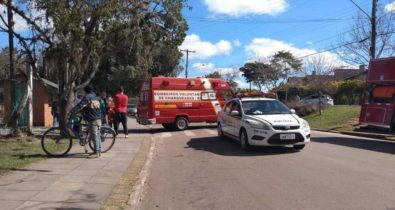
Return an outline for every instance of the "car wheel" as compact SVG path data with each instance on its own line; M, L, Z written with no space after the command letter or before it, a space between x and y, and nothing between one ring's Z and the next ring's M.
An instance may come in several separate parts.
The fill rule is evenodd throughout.
M246 131L244 130L242 130L240 134L240 145L243 150L247 151L251 149L251 147L248 141L248 137Z
M293 145L293 148L297 150L302 150L305 146L305 144L301 145Z
M219 123L217 127L218 136L220 139L224 139L225 138L222 128L221 124Z
M178 130L184 130L188 128L188 120L184 117L179 117L177 118L176 119L174 125L175 129Z

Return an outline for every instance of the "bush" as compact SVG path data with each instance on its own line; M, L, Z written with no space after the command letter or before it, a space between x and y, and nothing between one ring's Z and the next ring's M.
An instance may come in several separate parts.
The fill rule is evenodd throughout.
M300 105L302 104L295 102L291 102L293 103L287 103L287 105L290 109L294 109L297 115L302 117L305 116L312 114L318 111L318 109L317 105L310 105L308 104L304 105Z
M335 81L320 83L311 83L307 85L297 84L289 84L282 87L278 94L280 100L285 101L285 91L288 87L288 100L292 98L297 95L302 99L306 96L316 94L320 91L324 94L328 94L333 98L336 105L340 104L344 104L348 105L353 104L359 104L365 87L365 81L361 80L348 80L344 81Z

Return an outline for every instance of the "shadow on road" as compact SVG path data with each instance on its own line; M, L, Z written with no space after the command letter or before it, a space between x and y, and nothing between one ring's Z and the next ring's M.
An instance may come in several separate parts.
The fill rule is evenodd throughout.
M395 154L395 142L376 140L359 139L358 137L351 138L329 137L314 137L310 140L313 142L324 143L333 144L337 145L350 147L367 150L391 154Z
M154 134L164 132L177 132L179 131L172 130L168 130L162 127L153 128L149 128L148 125L146 128L140 129L128 129L129 133L149 133ZM216 128L216 125L197 125L195 126L189 126L187 130L195 130L207 128L208 129L212 129ZM122 134L122 130L121 130L118 132Z
M299 152L288 147L254 147L249 151L243 151L240 147L238 142L230 139L224 139L222 140L217 137L204 137L202 138L193 138L189 141L187 143L188 146L184 148L191 148L197 150L209 152L220 155L227 156L255 156L274 155L278 155Z

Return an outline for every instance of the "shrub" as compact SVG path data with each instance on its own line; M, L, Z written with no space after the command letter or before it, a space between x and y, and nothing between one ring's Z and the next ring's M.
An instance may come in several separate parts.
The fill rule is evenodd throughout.
M299 104L301 103L294 102L290 102L292 103L287 103L287 105L290 109L294 109L297 115L303 117L301 116L306 116L314 113L318 111L318 109L317 105L310 105L308 104L304 105Z

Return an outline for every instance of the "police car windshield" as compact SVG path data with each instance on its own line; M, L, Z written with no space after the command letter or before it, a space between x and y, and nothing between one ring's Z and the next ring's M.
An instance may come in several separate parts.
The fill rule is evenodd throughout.
M291 114L290 110L283 104L280 102L276 100L258 100L254 101L242 101L242 106L243 110L246 115L262 115L281 114Z

